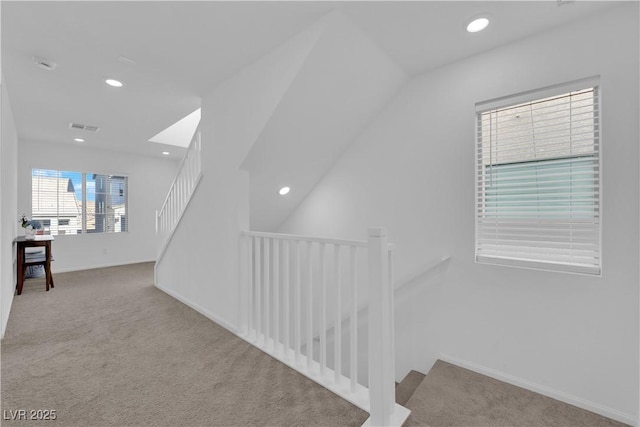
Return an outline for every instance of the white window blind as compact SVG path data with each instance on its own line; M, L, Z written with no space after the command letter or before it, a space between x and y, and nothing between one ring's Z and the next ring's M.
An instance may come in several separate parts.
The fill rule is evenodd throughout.
M509 106L509 99L501 99L501 106L477 106L477 150L476 261L481 262L594 274L600 274L601 266L600 222L600 133L598 85L591 81L589 87L562 92L556 88L558 95L548 96L548 90L529 94L529 101L523 102L521 95Z
M40 169L32 169L32 218L42 222L44 234L61 235L88 233L115 233L128 231L128 176L98 173L89 173Z

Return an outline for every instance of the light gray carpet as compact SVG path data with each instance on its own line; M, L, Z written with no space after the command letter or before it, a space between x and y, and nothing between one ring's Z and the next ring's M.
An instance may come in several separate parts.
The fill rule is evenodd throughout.
M45 293L43 280L28 280L21 296L15 297L1 353L2 410L56 409L58 420L45 422L3 421L2 426L56 425L61 426L110 426L317 425L332 426L361 425L369 415L253 347L208 319L153 287L153 265L149 263L54 275L56 288Z
M549 426L562 427L621 426L625 425L601 416L544 396L438 360L405 406L413 411L405 426L429 426L433 427L454 426L480 427L484 426L537 427Z

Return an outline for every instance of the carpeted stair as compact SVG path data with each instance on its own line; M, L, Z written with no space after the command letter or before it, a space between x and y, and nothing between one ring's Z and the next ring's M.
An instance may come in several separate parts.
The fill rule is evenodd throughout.
M445 426L468 427L522 426L531 427L556 426L568 427L625 426L626 425L599 415L536 393L474 372L443 361L438 360L426 376L413 370L396 386L396 401L413 411L403 426L421 426L440 427Z
M402 382L397 384L396 389L396 403L405 406L408 401L425 378L425 374L412 370L405 377Z

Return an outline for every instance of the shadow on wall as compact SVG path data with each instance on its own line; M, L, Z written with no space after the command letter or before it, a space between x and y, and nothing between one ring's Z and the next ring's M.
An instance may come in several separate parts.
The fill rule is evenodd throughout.
M451 258L447 257L432 265L424 273L413 276L409 281L395 283L401 285L395 292L395 308L396 378L398 382L411 370L427 373L440 355L438 340L425 341L423 336L437 337L441 326L439 322L441 318L442 301L441 296ZM358 313L358 383L368 387L368 310L365 306ZM327 330L327 367L334 369L334 329ZM350 349L350 321L346 317L342 324L342 349ZM349 367L350 352L343 351L342 370L346 376L350 376ZM317 333L314 340L313 359L319 361L319 339Z

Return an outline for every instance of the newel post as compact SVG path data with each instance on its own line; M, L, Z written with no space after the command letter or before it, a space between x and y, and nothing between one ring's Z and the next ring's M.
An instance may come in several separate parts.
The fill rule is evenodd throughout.
M395 405L394 358L393 331L394 323L392 306L393 292L389 277L389 261L386 228L373 228L368 230L368 259L369 281L369 371L370 417L367 424L371 426L389 426Z

